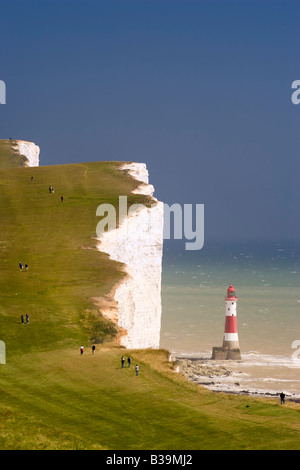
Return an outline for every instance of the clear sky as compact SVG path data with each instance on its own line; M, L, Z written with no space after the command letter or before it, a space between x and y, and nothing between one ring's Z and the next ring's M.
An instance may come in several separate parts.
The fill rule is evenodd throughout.
M93 0L0 0L0 79L6 82L6 105L0 105L0 138L28 139L41 147L40 164L45 165L105 160L138 161L147 163L156 197L169 204L205 204L205 240L270 240L299 239L300 106L291 103L291 83L300 79L299 47L300 43L300 2L285 0L218 1L162 0Z

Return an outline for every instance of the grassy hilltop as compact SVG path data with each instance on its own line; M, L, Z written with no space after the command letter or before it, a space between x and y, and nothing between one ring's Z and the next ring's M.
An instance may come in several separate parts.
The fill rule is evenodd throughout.
M119 162L102 162L30 168L16 167L11 163L14 152L9 141L0 141L0 339L6 343L6 364L0 366L0 449L183 449L299 449L300 405L289 403L282 408L277 401L268 401L214 393L190 383L172 370L172 364L167 361L167 351L138 350L127 351L115 342L116 327L101 316L91 298L107 296L114 284L123 278L122 265L113 261L96 249L96 208L103 202L114 204L117 209L119 195L127 195L129 204L150 202L146 196L130 194L138 183L119 169ZM121 354L133 356L132 368L120 369ZM30 315L29 324L21 324L20 317L21 313ZM29 265L29 272L20 271L18 265L20 261ZM135 362L140 365L140 376L136 377L134 371ZM97 344L96 353L92 355L90 346L94 340ZM78 353L81 343L86 347L83 356ZM54 194L49 193L49 185L55 186Z

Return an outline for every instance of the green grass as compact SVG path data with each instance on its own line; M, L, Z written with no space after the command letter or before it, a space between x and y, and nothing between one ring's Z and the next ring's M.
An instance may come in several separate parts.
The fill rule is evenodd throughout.
M119 450L148 449L152 450L235 449L299 449L299 407L290 404L283 408L278 403L212 393L187 382L184 378L173 372L165 351L130 351L133 359L131 368L120 369L120 358L125 350L111 344L98 346L94 356L87 347L82 357L79 353L79 348L60 349L55 351L30 353L14 356L10 363L1 367L0 445L1 449L110 449ZM135 363L140 364L140 374L136 378L134 370Z
M2 340L7 344L9 360L11 352L38 350L42 348L52 349L88 340L85 320L88 315L94 317L93 331L99 322L105 323L103 319L96 315L94 306L90 299L107 295L113 286L123 275L121 264L109 260L108 255L101 253L97 250L96 227L100 219L96 215L96 209L103 201L113 204L117 209L119 195L128 195L128 203L149 201L141 195L130 195L130 191L136 186L136 182L116 171L118 163L88 163L83 164L33 168L26 168L0 171L0 194L1 204L0 223L1 231L0 240L1 272L0 283L1 300L0 307ZM26 339L18 327L20 322L20 315L27 312L31 315L31 335ZM29 265L29 272L20 272L18 265L20 261ZM49 184L56 188L54 194L49 193ZM62 194L65 202L59 201Z
M0 366L0 449L106 449L121 450L144 449L157 450L228 449L299 449L300 406L289 402L283 407L276 401L213 393L188 381L179 374L174 373L166 351L138 350L128 352L114 341L115 326L101 316L91 299L108 295L111 287L123 277L122 265L113 261L96 249L96 208L103 202L117 205L119 195L128 195L129 204L136 202L149 203L149 198L130 194L137 182L118 171L119 162L101 162L33 168L9 168L8 141L0 141L0 204L0 339L6 343L6 364ZM120 369L120 356L131 353L133 359L132 368ZM21 325L20 314L30 313L30 324ZM18 261L29 264L29 272L19 272ZM140 375L136 377L134 371L135 362L140 365ZM92 356L91 347L93 341L97 342L96 354ZM86 347L83 356L78 352L81 344ZM55 194L49 194L48 186L55 186ZM62 194L65 202L59 201Z

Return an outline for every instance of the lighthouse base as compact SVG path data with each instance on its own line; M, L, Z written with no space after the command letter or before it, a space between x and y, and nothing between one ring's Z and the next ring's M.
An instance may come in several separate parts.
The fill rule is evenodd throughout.
M241 356L240 349L236 348L237 349L231 349L227 347L213 347L212 351L212 355L211 359L214 360L241 360Z

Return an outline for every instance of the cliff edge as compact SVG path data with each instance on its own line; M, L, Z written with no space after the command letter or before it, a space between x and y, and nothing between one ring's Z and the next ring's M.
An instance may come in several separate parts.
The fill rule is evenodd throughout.
M142 206L126 217L119 227L103 234L99 240L98 250L109 254L111 259L124 263L127 274L125 278L114 290L114 298L117 303L117 308L116 316L118 325L125 333L120 340L121 345L131 349L158 348L160 341L161 317L161 284L163 241L163 203L154 198L151 207ZM153 195L154 189L149 183L148 171L144 163L125 163L120 167L120 171L126 171L140 183L134 193L139 194Z
M1 139L0 142L0 169L19 167L34 167L39 166L39 160L40 148L35 143L23 140Z
M20 155L25 157L25 166L32 167L40 166L39 165L39 158L40 150L39 146L38 146L32 142L31 142L20 140L16 141L14 142L16 142L15 149Z

